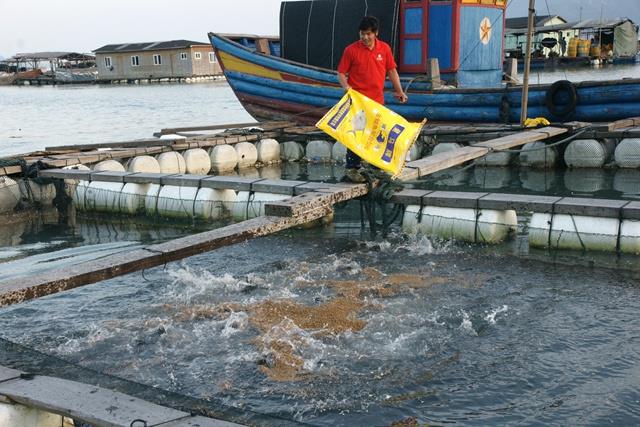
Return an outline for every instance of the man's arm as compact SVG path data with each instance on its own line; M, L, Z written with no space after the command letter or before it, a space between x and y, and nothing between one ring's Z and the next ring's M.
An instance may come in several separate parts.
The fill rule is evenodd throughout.
M394 96L402 103L406 103L408 99L407 95L404 92L401 85L399 76L397 71L394 67L393 69L389 70L387 74L394 88L395 92Z
M346 74L339 72L338 73L338 80L342 88L346 91L350 89L350 86L349 86Z

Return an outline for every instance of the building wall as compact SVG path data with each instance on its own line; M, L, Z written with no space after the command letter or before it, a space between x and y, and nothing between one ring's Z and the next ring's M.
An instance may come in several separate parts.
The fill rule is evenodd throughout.
M189 48L167 50L112 53L96 53L96 60L99 80L158 78L179 78L220 74L221 70L217 62L209 63L209 52L213 52L212 46L198 46ZM157 66L154 62L154 55L160 55L161 63ZM138 65L132 65L133 56L138 56ZM111 67L107 67L105 60L108 56L111 60ZM196 60L196 52L200 52L201 58Z

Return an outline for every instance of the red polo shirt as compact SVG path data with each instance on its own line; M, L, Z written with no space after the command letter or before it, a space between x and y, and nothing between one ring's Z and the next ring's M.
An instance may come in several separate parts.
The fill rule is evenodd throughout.
M364 45L361 41L357 41L346 47L338 67L337 71L344 74L348 74L348 84L354 89L381 104L384 104L384 98L383 91L385 79L388 71L396 68L396 66L390 46L386 43L376 38L375 46L371 50Z

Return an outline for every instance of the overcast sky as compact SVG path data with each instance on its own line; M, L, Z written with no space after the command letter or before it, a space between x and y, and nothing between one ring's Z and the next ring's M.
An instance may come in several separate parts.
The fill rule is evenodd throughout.
M159 0L110 0L97 3L91 0L0 0L0 56L7 57L19 52L54 51L68 51L89 52L106 44L133 42L144 42L180 39L206 41L208 31L278 35L279 0L183 0L177 3ZM547 15L547 4L551 15L559 14L569 21L578 19L581 5L583 18L599 18L602 4L605 17L627 16L640 24L640 0L545 0L536 0L536 7L540 15ZM507 13L509 17L526 15L528 0L512 0Z

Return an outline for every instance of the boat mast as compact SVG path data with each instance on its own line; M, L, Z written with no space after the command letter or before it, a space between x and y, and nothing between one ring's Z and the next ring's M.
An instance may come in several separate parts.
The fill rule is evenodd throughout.
M535 9L535 0L529 0L528 19L528 23L526 47L524 71L523 84L521 108L521 113L520 122L523 126L527 118L528 97L529 87L529 80L531 57L531 53L533 32Z

